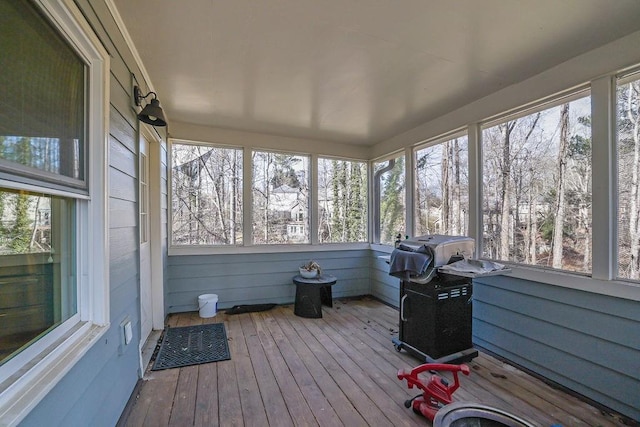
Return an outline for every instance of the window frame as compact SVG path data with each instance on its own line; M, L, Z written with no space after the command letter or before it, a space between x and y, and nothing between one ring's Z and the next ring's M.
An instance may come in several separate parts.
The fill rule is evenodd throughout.
M110 62L107 52L78 8L72 0L36 0L35 5L86 64L87 72L86 98L87 102L86 180L89 191L88 195L80 194L76 191L53 187L44 182L40 186L36 181L25 183L20 180L9 180L4 176L0 183L3 187L21 189L76 199L77 295L77 313L69 319L0 367L0 383L4 384L0 392L0 419L10 424L17 424L27 415L109 329L109 253L108 230L108 138Z
M416 199L417 189L416 181L417 177L417 159L418 151L440 145L458 138L465 137L467 140L467 163L468 181L471 181L471 147L469 135L469 128L458 129L420 143L413 147L411 153L413 173L411 187L411 198ZM416 228L416 207L414 201L412 208L412 226L410 229L414 235L417 235ZM470 232L471 214L470 208L467 214L469 218L469 224L467 224L467 228ZM469 200L471 197L471 189L470 182L467 182L467 191L469 194Z
M184 143L215 147L241 149L243 154L243 243L234 245L174 245L172 236L171 221L168 221L168 256L222 254L264 253L307 252L364 249L370 248L371 224L371 196L369 183L367 191L367 223L367 240L363 242L325 243L319 243L317 235L318 229L318 193L317 189L318 175L318 158L361 162L367 165L367 182L371 181L370 167L371 161L362 159L343 156L321 155L314 152L264 146L242 145L225 143L214 141L197 140L181 138L168 138L168 186L169 196L168 210L169 218L173 218L173 196L171 147L173 143ZM255 151L275 153L307 157L309 162L309 205L308 209L310 241L303 243L265 244L254 244L252 232L253 202L252 185L246 185L253 182L253 173L251 159L251 154Z
M619 86L636 82L640 82L640 65L619 73L611 78L612 89L612 103L613 119L611 144L614 155L613 162L615 170L611 170L611 178L615 187L611 192L612 196L611 202L614 213L613 218L613 231L610 237L613 250L611 250L611 268L610 275L613 279L624 282L638 284L640 283L640 279L634 279L622 277L619 270L619 253L620 249L619 234L619 220L618 215L620 207L619 194L620 188L618 184L620 179L619 172L619 157L618 153L619 141L618 123L619 119L619 115L617 94Z
M587 90L591 95L592 141L592 178L592 199L592 269L590 275L576 272L504 262L509 269L508 277L553 285L558 287L611 296L640 302L640 282L617 278L617 234L617 141L616 78L640 71L640 65L614 71L588 80L584 83L541 97L536 102L528 102L483 119L469 120L465 126L469 148L469 224L468 235L476 241L474 258L481 258L482 248L478 242L482 242L482 127L510 116L525 115L533 108L555 102L562 103L572 94ZM393 247L372 242L370 246L372 250L391 254ZM441 138L437 136L417 142L414 146L426 145ZM400 151L395 151L371 161L379 161L396 155ZM407 185L414 185L407 168ZM438 134L448 136L457 131Z
M314 160L312 155L312 164L314 172L312 182L314 183L313 188L312 207L312 212L315 213L315 230L312 230L315 241L312 239L313 244L326 245L339 245L362 244L370 242L370 235L369 230L371 229L370 218L370 195L369 188L371 187L369 170L370 168L370 162L364 160L352 159L344 157L325 155L317 155ZM329 242L321 243L318 236L319 228L320 211L319 196L320 192L318 183L319 165L320 160L334 161L340 161L358 163L364 164L365 168L365 175L367 187L365 204L367 211L365 218L365 230L366 235L365 240L361 241L339 242Z
M479 215L475 224L479 228L475 230L476 247L475 245L476 257L489 259L483 255L484 249L484 216L483 207L484 201L483 197L484 157L483 153L484 147L483 135L485 130L496 126L554 108L583 98L590 97L591 107L591 115L593 119L593 92L590 84L584 84L545 98L537 102L528 104L509 113L500 114L478 124L477 150L478 154L479 170L473 177L479 191L478 208L475 212ZM511 266L574 275L584 277L593 277L593 257L595 257L595 242L591 241L592 268L590 272L584 272L553 268L548 266L528 264L510 260L495 259L494 261ZM594 155L592 147L591 157L592 161L592 182L591 197L594 198L593 178L595 171L593 164ZM595 204L592 201L592 223L596 222L593 219ZM594 142L594 131L592 126L591 138ZM472 172L470 170L470 182Z
M247 202L247 190L246 179L251 176L251 171L247 174L246 168L247 164L246 158L248 152L246 148L236 145L196 141L180 138L170 138L168 142L168 154L167 163L168 175L167 179L168 185L168 210L169 220L167 221L168 233L168 247L170 250L185 251L191 251L195 248L206 248L210 249L225 248L235 248L247 246L246 229L244 225L246 216L248 211ZM190 145L215 148L239 150L242 154L242 201L244 209L242 213L243 223L243 243L207 245L180 245L174 244L173 235L173 214L174 216L173 201L173 147L174 144Z
M313 245L314 241L314 233L317 233L317 224L314 228L312 221L316 221L315 216L314 201L315 199L317 204L317 191L315 190L317 183L317 158L309 153L303 153L292 150L280 150L255 147L247 148L247 162L251 165L249 168L248 178L250 183L248 190L250 197L248 201L251 216L246 218L243 213L243 225L252 231L248 236L248 244L242 245L260 248L278 246L295 248ZM252 157L255 152L267 153L294 156L298 156L306 159L308 163L307 178L308 189L306 210L307 212L307 224L309 235L308 241L296 243L295 242L279 243L256 243L254 239L253 230L254 201L253 194L253 166Z
M368 184L370 189L370 237L372 244L379 245L383 247L393 247L388 244L381 242L381 221L380 178L382 174L391 170L395 167L395 160L404 156L404 181L405 193L404 197L405 223L404 235L407 235L408 230L413 229L413 174L414 164L412 152L412 147L407 147L405 150L397 151L378 158L374 159L369 162L370 179ZM384 162L389 161L390 165L377 172L375 170L375 164Z

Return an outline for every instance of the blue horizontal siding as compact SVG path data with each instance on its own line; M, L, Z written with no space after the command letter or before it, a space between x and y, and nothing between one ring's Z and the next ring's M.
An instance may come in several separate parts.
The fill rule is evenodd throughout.
M640 419L640 321L640 303L633 301L504 276L474 280L473 331L474 343L568 388L635 419Z
M371 265L371 279L372 295L392 306L397 307L399 306L399 296L400 280L388 274L389 270L389 266L387 262L379 257L383 256L387 256L390 254L385 252L371 251L371 257L370 261Z
M323 272L337 277L337 282L331 291L336 298L371 294L370 284L369 249L325 252L288 252L284 253L169 256L167 270L167 291L166 300L169 313L198 310L197 300L199 295L210 293L217 294L219 299L218 306L224 308L242 304L276 303L283 304L294 302L295 288L291 279L298 273L298 268L310 259L317 261L321 266Z

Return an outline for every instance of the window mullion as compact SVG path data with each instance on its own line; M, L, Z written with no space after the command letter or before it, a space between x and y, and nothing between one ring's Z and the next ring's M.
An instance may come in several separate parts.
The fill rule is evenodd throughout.
M249 147L245 147L243 151L243 234L243 246L251 246L254 244L253 237L253 178L252 164L253 150Z
M307 206L309 217L310 242L314 245L319 244L318 229L319 208L318 185L318 155L313 153L310 157L310 180L309 184L310 200L310 206Z
M412 147L407 147L404 154L405 156L405 231L404 235L412 235L415 233L414 210L415 181L415 154Z
M482 149L481 128L479 124L473 124L468 126L468 144L469 180L468 184L469 192L469 223L468 230L469 236L475 239L475 251L474 258L479 258L482 254L482 225L483 221L482 204Z
M616 224L617 186L616 125L615 103L616 92L614 79L609 75L593 81L591 91L592 125L592 219L593 223L592 232L592 277L597 279L612 280L617 272Z

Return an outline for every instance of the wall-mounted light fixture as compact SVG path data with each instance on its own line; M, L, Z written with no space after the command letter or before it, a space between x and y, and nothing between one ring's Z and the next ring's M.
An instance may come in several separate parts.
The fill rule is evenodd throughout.
M137 116L140 121L156 126L162 127L167 125L162 108L161 108L155 92L150 92L143 96L138 86L134 86L134 101L137 106L141 106L142 100L152 95L154 95L149 104L147 104Z

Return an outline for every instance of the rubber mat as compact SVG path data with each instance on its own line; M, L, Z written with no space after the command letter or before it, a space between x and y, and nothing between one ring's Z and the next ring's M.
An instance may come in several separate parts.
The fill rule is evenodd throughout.
M225 313L230 315L254 312L258 312L270 310L276 306L276 304L271 303L269 304L264 304L242 305L236 305L231 308L226 310Z
M153 371L227 360L231 359L224 323L212 323L214 324L199 325L184 327L168 327L165 331L164 336L153 366L151 370Z

